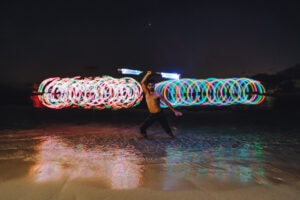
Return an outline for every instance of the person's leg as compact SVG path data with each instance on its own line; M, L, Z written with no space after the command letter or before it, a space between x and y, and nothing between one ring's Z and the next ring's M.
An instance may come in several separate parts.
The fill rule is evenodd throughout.
M176 138L175 137L172 131L166 118L164 114L163 113L162 111L159 115L158 120L162 127L168 135L172 137L172 138Z
M147 118L145 119L140 127L140 133L145 137L147 137L147 132L146 132L148 127L155 121L155 115L153 114L149 114Z

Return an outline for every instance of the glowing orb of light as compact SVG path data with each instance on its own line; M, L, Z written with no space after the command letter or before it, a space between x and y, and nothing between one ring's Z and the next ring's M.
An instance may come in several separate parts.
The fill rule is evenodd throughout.
M211 105L222 106L238 104L245 104L250 105L259 104L263 102L265 98L264 93L266 92L264 86L258 81L252 79L246 78L235 78L219 79L215 78L203 79L189 79L185 79L173 80L169 80L161 82L156 84L155 90L162 94L173 106L184 106L207 105ZM161 107L167 107L167 105L161 100Z
M44 93L38 97L43 105L49 108L58 109L69 107L82 107L87 109L92 108L96 108L101 110L106 108L113 109L117 109L133 107L139 104L143 98L141 85L134 79L129 77L124 77L119 79L108 76L81 78L78 76L71 78L63 78L57 77L49 78L41 82L38 89L38 93Z

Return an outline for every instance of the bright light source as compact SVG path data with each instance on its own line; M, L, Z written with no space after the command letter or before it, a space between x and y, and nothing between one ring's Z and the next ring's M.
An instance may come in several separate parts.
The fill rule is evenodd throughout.
M180 74L175 73L171 73L159 72L163 78L172 79L178 79L176 80L180 79Z
M130 69L122 68L117 70L120 71L121 71L122 74L139 75L142 73L143 73L143 71Z

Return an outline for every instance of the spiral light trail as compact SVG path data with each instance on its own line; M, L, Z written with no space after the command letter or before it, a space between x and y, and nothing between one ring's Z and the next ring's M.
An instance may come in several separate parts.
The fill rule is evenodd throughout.
M160 93L174 106L182 106L205 105L212 105L221 106L239 104L259 104L263 102L265 98L264 93L265 93L265 89L262 84L258 81L252 79L246 78L234 78L222 79L210 78L208 79L191 79L169 80L161 82L155 85L155 89ZM167 107L165 103L161 101L161 107Z
M69 78L61 78L59 77L49 78L43 81L38 88L38 92L42 94L39 98L42 104L48 108L59 109L69 107L82 107L87 109L92 108L101 109L115 109L128 108L136 106L141 102L143 97L141 85L134 79L130 77L114 78L109 76L82 78L78 77ZM218 79L214 78L204 79L190 79L186 78L184 79L163 81L156 84L155 90L160 93L174 106L189 106L208 105L223 106L239 104L254 105L262 103L265 98L264 93L266 93L264 86L258 81L247 78L236 78ZM161 100L161 107L166 109L167 105Z
M55 109L59 109L69 107L82 107L87 109L92 108L96 108L101 110L106 108L109 109L117 109L133 107L139 104L142 99L142 89L140 84L135 79L128 77L124 77L119 79L108 76L102 76L104 77L86 78L75 77L71 78L61 78L59 77L49 78L43 81L38 88L38 92L44 94L39 96L40 100L44 106Z

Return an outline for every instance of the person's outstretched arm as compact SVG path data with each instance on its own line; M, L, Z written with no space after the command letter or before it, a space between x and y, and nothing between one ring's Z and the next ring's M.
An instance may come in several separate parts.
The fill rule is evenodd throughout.
M174 112L175 116L182 116L183 115L182 112L175 110L173 106L169 103L169 101L165 99L163 95L160 95L161 100L166 103L166 104L171 111Z
M145 83L149 77L152 73L151 71L147 71L146 75L144 76L141 82L142 90L143 88L144 93L149 93L149 90L147 88Z

